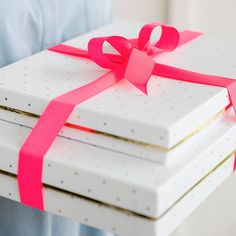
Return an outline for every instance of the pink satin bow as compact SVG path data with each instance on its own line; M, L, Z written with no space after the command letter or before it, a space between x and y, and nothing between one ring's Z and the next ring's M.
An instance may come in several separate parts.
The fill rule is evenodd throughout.
M174 27L158 24L160 23L152 23L144 26L140 31L138 39L129 40L120 36L115 36L94 38L89 41L88 47L88 51L64 45L58 45L50 49L51 51L93 60L96 63L103 68L111 70L102 76L90 83L67 93L56 98L51 101L45 110L19 152L18 175L18 184L21 202L38 209L44 210L44 206L42 188L42 180L43 158L50 147L76 105L100 93L106 89L112 86L122 79L125 79L147 95L147 83L152 75L161 76L166 78L203 84L224 87L228 90L230 101L229 105L233 105L236 112L236 85L235 80L227 78L193 72L157 63L152 59L164 52L171 52L176 48L200 36L200 33L188 31L178 32ZM162 33L159 39L155 42L151 44L151 37L153 30L157 27L161 27ZM105 41L118 51L119 55L102 52Z
M147 95L147 84L153 72L155 66L155 62L152 58L161 52L169 52L175 49L178 45L180 36L178 31L174 28L169 26L161 25L157 23L153 23L145 26L141 30L139 36L137 40L129 40L123 37L119 36L115 36L98 38L94 38L89 41L88 48L88 52L91 59L96 63L103 68L113 70L117 69L121 70L123 74L122 79L123 77ZM162 33L159 40L154 43L150 43L150 39L152 32L157 26L162 26ZM106 55L103 51L103 46L105 42L109 43L110 45L120 53L120 55Z

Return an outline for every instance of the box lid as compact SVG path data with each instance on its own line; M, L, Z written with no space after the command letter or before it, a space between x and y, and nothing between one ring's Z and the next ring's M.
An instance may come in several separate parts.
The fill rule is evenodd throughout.
M117 136L166 148L171 148L196 130L200 126L226 107L229 102L227 90L223 88L178 81L153 76L148 85L149 96L145 96L132 85L123 80L111 88L79 105L69 117L68 122ZM0 105L39 115L43 112L50 100L64 93L88 83L106 72L89 60L63 55L46 50L1 69L0 74ZM169 54L164 54L158 57L158 62L167 64L194 71L230 77L236 77L235 63L236 51L235 42L212 38L208 36L203 36ZM138 23L118 22L66 42L65 44L82 48L86 48L87 42L93 37L116 34L125 36L129 38L137 37L138 32L142 25Z
M146 160L135 158L115 152L64 138L58 137L53 145L45 156L43 170L43 183L71 192L137 213L143 215L153 218L158 218L167 210L187 193L196 184L209 174L216 166L221 164L235 149L236 137L236 125L232 109L226 113L226 117L209 131L201 133L202 137L191 145L186 153L174 163L166 166ZM17 165L19 149L30 131L30 129L22 126L0 120L0 132L5 135L0 135L0 150L1 154L0 163L0 170L15 174L17 173Z

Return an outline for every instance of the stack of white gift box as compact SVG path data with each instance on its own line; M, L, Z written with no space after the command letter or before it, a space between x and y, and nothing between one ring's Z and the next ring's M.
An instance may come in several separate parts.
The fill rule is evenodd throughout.
M43 169L43 179L46 210L71 218L76 219L86 224L101 228L119 235L168 235L205 199L234 171L234 154L236 147L236 118L232 108L225 109L230 102L226 88L179 81L153 76L148 84L148 97L124 79L112 87L77 106L45 157ZM0 69L0 156L0 195L19 201L16 181L18 157L19 150L45 108L53 98L90 82L106 72L89 60L60 54L47 50ZM204 35L169 54L163 54L158 57L158 62L193 71L232 78L236 78L235 62L236 52L235 42ZM136 37L142 24L119 22L102 28L64 43L71 46L86 48L87 42L93 37L108 35L122 35L129 38Z

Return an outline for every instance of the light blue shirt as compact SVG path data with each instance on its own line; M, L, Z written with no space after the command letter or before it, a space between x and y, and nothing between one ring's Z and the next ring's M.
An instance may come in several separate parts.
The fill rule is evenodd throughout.
M0 66L2 66L25 57L56 44L88 31L110 21L112 12L111 13L112 0L0 0Z
M0 67L31 55L39 51L66 40L97 27L111 20L111 14L112 0L0 0ZM51 214L44 212L37 211L6 199L0 197L0 235L7 236L107 236L112 234L103 232Z

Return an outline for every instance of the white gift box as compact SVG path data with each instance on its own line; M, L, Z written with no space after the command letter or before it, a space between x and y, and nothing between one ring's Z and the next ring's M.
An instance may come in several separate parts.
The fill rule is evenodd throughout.
M232 173L234 165L234 154L236 145L236 130L235 115L232 109L224 111L229 102L227 90L223 88L152 77L148 85L149 96L144 95L124 79L111 88L77 106L69 118L68 123L63 129L45 157L43 169L43 184L48 187L44 190L45 205L47 210L120 235L147 235L164 236L170 233L224 180ZM3 184L0 195L19 201L15 177L17 172L19 150L44 109L53 98L90 82L107 72L90 61L49 51L45 51L8 66L0 70L0 155L0 171L0 180ZM158 62L197 72L219 75L232 78L236 75L235 64L236 47L234 42L203 36L169 54L164 54L157 58ZM132 38L137 36L142 24L122 22L107 26L80 37L67 41L67 45L85 48L91 37L115 34ZM84 127L87 129L71 128L71 125ZM156 162L165 163L169 161L169 165L162 165Z
M201 132L197 142L193 142L189 147L185 154L170 165L162 165L151 161L133 157L109 150L86 144L60 137L58 137L45 156L43 170L43 183L48 185L74 193L142 215L153 218L159 218L171 207L177 202L197 184L208 175L215 168L227 159L229 155L235 151L236 135L236 125L233 111L230 109L225 114L224 118L216 124L212 126L211 130L204 130ZM0 163L0 169L13 174L17 173L18 152L30 131L30 129L10 122L0 121L0 133L5 135L0 135L0 150L1 154ZM230 170L233 171L233 163Z
M44 193L45 207L46 211L66 217L87 225L91 226L122 236L128 236L132 235L141 236L145 235L154 236L167 236L177 228L183 221L232 173L232 167L234 160L234 156L232 156L226 160L209 175L195 186L188 192L161 217L157 220L151 219L101 203L87 199L83 197L66 192L47 186L43 189ZM16 179L11 175L0 172L0 195L19 202L19 198ZM193 226L197 227L201 227L196 220ZM225 202L221 202L221 206L216 206L221 210ZM215 226L215 231L221 227L221 224ZM173 236L184 236L188 234L175 234ZM185 224L183 226L183 231L188 229ZM231 223L232 225L233 219L228 219Z
M213 121L217 115L222 112L229 103L227 89L219 87L203 85L160 78L152 77L148 85L148 96L143 94L125 80L121 81L111 88L79 105L68 119L68 123L92 129L92 132L86 131L75 132L75 130L68 129L61 135L84 142L136 156L161 162L172 161L184 144L188 145L185 140L197 133L200 129ZM92 61L48 51L44 51L35 55L6 67L0 70L0 105L5 108L26 112L28 116L41 115L44 109L52 99L64 93L86 84L107 72L97 66ZM226 41L222 39L215 39L205 35L177 49L171 53L162 55L157 58L158 62L197 72L219 75L232 78L236 77L235 64L236 47L234 41ZM96 36L121 35L130 38L137 37L141 24L124 22L112 24L90 33L71 40L64 44L82 48L86 48L89 39ZM34 121L26 118L23 122L26 126L33 127Z

